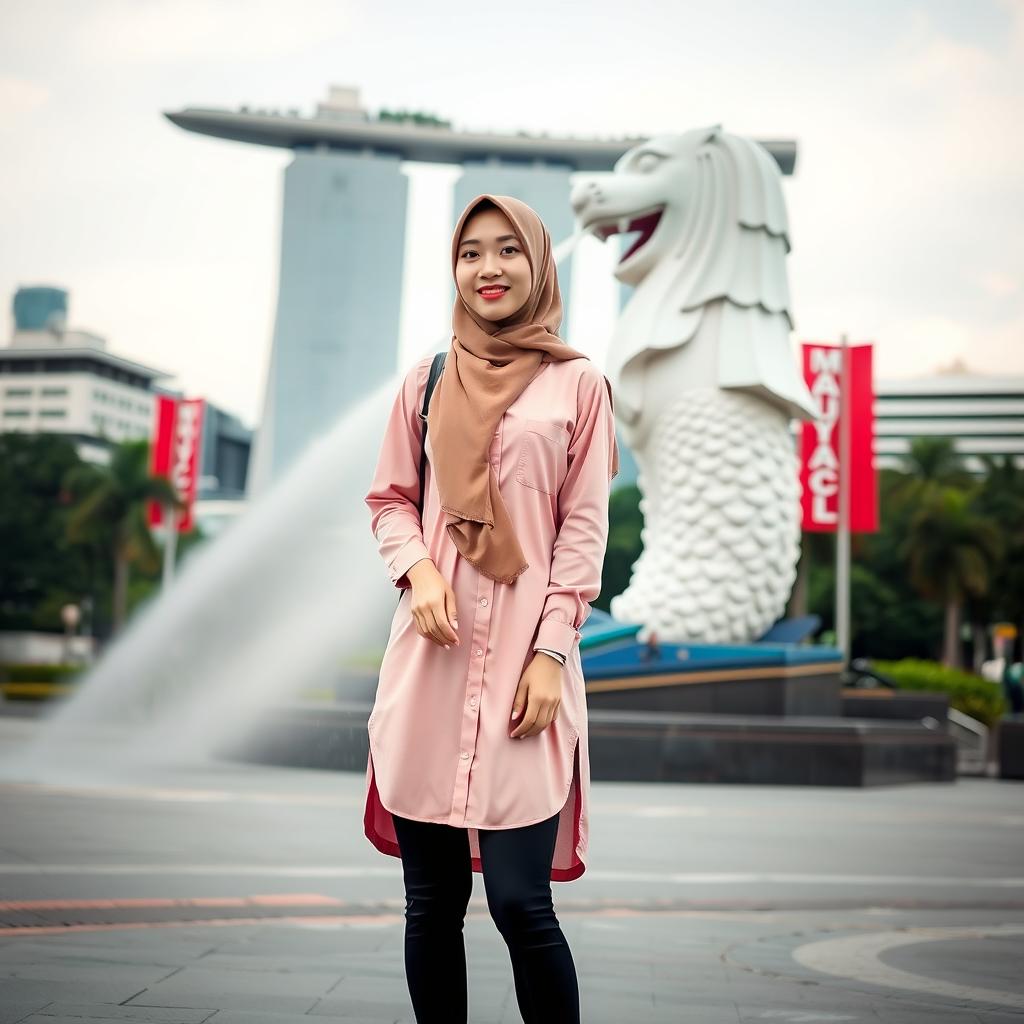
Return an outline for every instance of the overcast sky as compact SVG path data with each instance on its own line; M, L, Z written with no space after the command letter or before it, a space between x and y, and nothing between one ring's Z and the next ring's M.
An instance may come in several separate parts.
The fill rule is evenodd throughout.
M172 126L161 113L187 106L297 108L310 115L331 83L359 86L364 107L423 108L465 129L586 134L656 134L720 123L730 132L798 141L797 173L785 183L793 248L788 265L798 339L875 341L877 377L907 376L935 370L958 357L980 373L1024 373L1024 4L1021 0L788 0L558 4L531 0L502 4L231 0L0 0L0 202L3 214L0 289L6 311L2 340L10 338L12 294L18 285L53 284L70 290L69 325L104 335L111 351L175 374L169 385L206 397L254 425L261 405L276 298L282 172L290 153L196 136ZM442 200L454 169L408 164L413 186L399 363L447 334L450 210ZM610 325L609 251L590 239L581 247L569 341L602 360Z

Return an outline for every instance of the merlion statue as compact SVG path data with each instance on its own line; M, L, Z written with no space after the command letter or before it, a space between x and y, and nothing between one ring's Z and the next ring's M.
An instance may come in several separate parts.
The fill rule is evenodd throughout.
M614 329L606 372L615 389L618 424L637 461L643 547L626 590L611 600L611 614L619 621L642 624L637 638L682 642L741 642L756 639L782 615L797 569L800 529L798 460L789 427L790 418L813 419L818 412L788 341L793 325L785 262L790 246L779 168L764 146L714 127L653 138L622 155L611 172L574 174L571 201L580 226L603 239L620 232L642 232L616 265L616 278L635 287Z

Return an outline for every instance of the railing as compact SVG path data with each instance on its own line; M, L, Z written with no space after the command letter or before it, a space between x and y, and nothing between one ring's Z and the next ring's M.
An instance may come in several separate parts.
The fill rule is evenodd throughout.
M957 743L957 773L965 775L986 775L989 756L989 728L974 718L950 707L948 713L948 730Z

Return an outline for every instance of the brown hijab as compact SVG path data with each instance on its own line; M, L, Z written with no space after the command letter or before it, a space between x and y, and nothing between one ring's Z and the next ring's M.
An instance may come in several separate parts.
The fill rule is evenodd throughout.
M457 266L459 242L466 221L483 200L488 200L508 217L522 243L532 271L531 295L515 314L498 322L480 317L464 303L457 284L453 314L453 336L443 372L432 396L427 419L432 451L432 473L437 486L442 510L447 514L446 529L460 553L490 579L511 584L528 566L487 456L498 423L510 404L520 395L543 362L589 357L567 345L557 334L562 319L562 306L550 236L538 214L525 203L511 196L481 194L468 203L454 229L451 252L453 277Z

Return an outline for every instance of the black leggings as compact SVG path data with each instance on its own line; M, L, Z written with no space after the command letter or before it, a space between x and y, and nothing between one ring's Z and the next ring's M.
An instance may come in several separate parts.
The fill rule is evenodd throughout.
M488 909L509 950L518 1005L525 1024L579 1024L579 993L574 961L553 909L550 876L559 816L555 815L543 822L507 829L479 829L480 852ZM392 816L400 848L406 892L405 963L408 986L418 1024L465 1024L467 1017L467 979L463 924L472 888L472 872L467 829Z

